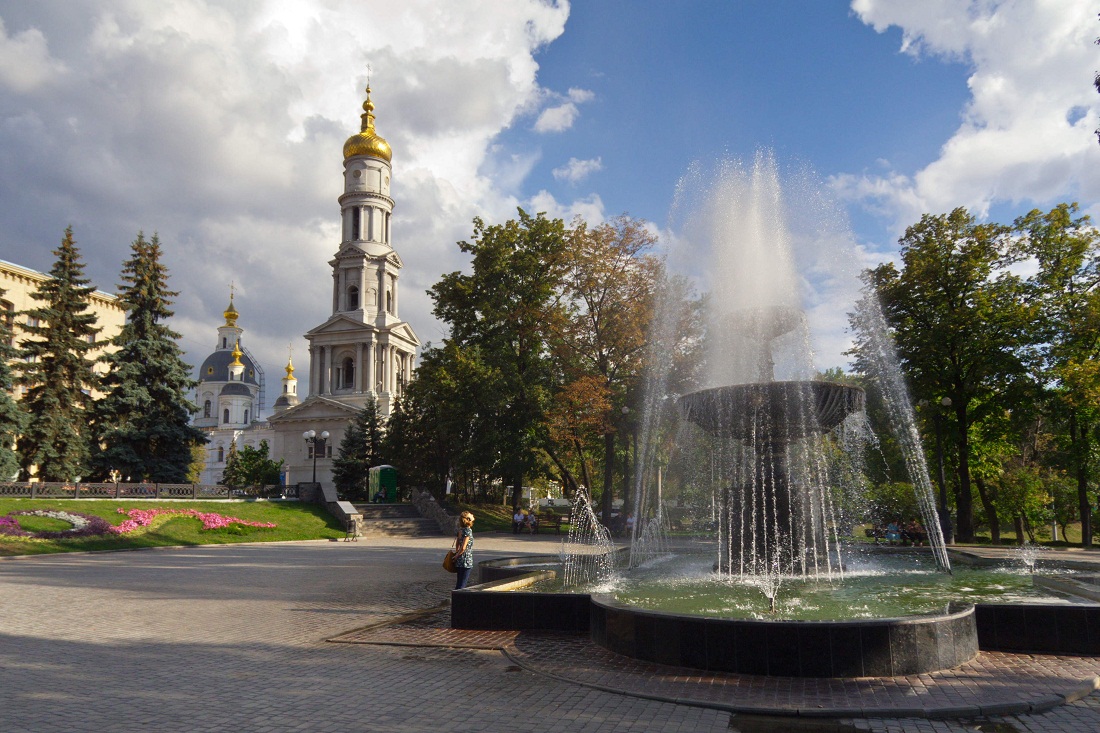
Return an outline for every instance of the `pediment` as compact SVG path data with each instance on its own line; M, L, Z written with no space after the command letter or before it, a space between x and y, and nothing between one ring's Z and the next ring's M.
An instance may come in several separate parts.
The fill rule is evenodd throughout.
M311 396L301 403L282 412L269 417L268 421L273 424L301 420L347 419L358 414L359 410L329 397L321 396Z
M342 314L337 314L324 323L307 332L305 335L307 339L311 337L326 334L339 334L367 330L375 330L372 326L359 321Z
M400 322L392 326L388 329L391 334L399 338L402 338L419 346L421 342L420 341L411 327L407 322Z

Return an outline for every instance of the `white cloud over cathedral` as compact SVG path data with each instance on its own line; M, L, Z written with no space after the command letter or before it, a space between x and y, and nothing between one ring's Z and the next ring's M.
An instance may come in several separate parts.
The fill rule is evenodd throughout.
M234 281L246 343L270 372L285 362L287 346L330 312L331 271L327 263L339 244L342 143L357 129L369 62L379 130L394 146L393 244L405 261L402 314L427 341L443 336L425 292L442 274L465 265L454 242L468 237L475 214L494 220L511 217L524 202L519 191L532 159L510 158L493 143L498 134L521 121L531 127L547 109L586 102L592 95L579 89L557 93L538 86L536 52L562 34L569 9L566 2L472 0L466 3L275 0L225 3L214 0L179 0L169 3L75 0L62 4L0 1L0 257L37 269L48 269L65 225L72 223L94 283L110 291L137 231L159 232L178 297L175 326L192 361L203 358ZM571 212L575 204L540 197L537 205ZM589 196L581 203L587 214L603 215Z

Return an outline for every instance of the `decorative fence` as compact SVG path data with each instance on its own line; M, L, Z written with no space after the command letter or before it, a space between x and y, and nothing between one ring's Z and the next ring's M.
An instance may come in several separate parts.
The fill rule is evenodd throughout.
M151 483L101 483L7 482L0 484L0 498L58 498L81 499L161 499L226 500L254 498L298 498L297 486L266 485L262 486L232 487L221 485Z

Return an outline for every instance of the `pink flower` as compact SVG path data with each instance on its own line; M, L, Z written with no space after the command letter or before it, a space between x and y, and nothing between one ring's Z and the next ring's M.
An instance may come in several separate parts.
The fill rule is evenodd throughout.
M113 527L111 531L118 534L131 532L141 527L149 526L155 517L162 515L168 515L177 514L198 517L202 523L205 530L224 528L233 524L263 528L276 528L276 523L253 522L233 517L229 517L213 513L206 513L193 509L174 509L156 508L147 510L134 508L127 510L120 508L117 512L130 517L118 525Z

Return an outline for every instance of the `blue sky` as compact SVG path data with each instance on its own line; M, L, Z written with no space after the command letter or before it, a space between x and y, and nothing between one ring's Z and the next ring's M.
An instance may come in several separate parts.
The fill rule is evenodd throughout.
M466 265L454 243L469 236L473 216L501 222L521 207L569 219L578 214L593 222L624 212L649 220L666 244L677 239L668 217L678 183L692 165L772 149L781 170L807 169L850 229L857 265L874 264L895 254L897 237L922 214L966 206L977 215L1007 222L1030 209L1076 199L1095 217L1100 213L1100 98L1090 84L1100 65L1096 8L1089 0L626 1L447 0L47 0L0 0L0 258L46 270L65 226L72 223L95 284L110 291L136 231L159 232L179 297L175 324L192 362L210 352L232 280L247 344L271 375L278 375L289 345L304 355L303 333L329 317L330 257L337 249L342 140L357 130L367 63L372 66L378 129L394 146L394 243L405 262L400 313L426 342L443 337L425 292L443 274ZM821 368L843 362L844 318L854 293L846 286L817 291L813 310Z

